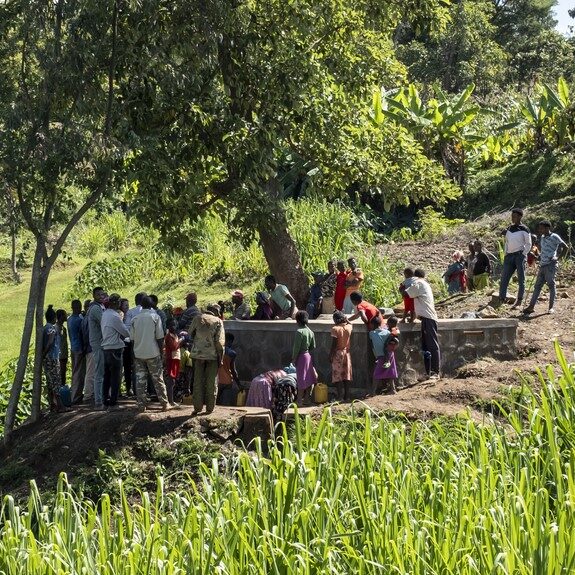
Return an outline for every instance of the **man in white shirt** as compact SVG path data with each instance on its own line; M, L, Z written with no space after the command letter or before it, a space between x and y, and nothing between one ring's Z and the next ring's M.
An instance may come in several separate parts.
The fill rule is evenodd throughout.
M402 289L408 296L414 299L414 303L416 316L421 320L421 338L425 369L428 379L439 379L440 375L440 349L438 335L437 316L434 305L434 297L431 287L428 282L424 279L425 273L421 268L414 271L415 282L410 286Z
M530 230L521 221L523 214L523 210L515 207L512 211L512 225L507 228L504 234L505 238L503 270L500 283L499 296L499 300L502 304L506 302L508 285L515 271L517 271L518 283L518 291L516 300L511 309L516 308L521 305L525 289L525 267L527 256L531 248L532 243Z
M543 285L547 284L549 288L549 307L548 311L550 314L554 313L554 304L556 297L556 287L555 280L558 264L558 260L563 251L567 249L567 245L559 235L551 232L551 223L546 220L539 222L538 231L540 235L539 245L540 249L540 256L539 269L535 283L531 300L528 307L523 310L523 314L529 314L534 312L534 308L539 297Z
M135 317L141 312L142 308L141 302L143 297L147 295L145 292L141 292L135 295L135 307L129 309L125 315L123 321L127 329L129 330L134 317Z
M107 309L103 312L101 321L102 339L101 345L104 355L103 404L111 410L116 409L122 375L123 361L123 352L125 345L124 340L129 337L129 333L123 322L119 315L120 299L119 294L111 294L107 301Z

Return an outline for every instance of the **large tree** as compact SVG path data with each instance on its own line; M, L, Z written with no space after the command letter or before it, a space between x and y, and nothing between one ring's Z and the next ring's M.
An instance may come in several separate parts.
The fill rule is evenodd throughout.
M506 75L506 80L513 83L520 89L530 89L538 82L546 82L554 84L561 75L571 81L575 72L575 54L573 44L555 29L556 22L553 10L558 0L493 0L496 10L493 22L497 28L497 41L508 54L509 64Z
M116 94L120 64L130 54L118 31L121 21L122 0L10 0L0 5L0 180L11 192L20 220L34 236L34 252L29 293L19 359L6 417L5 436L7 441L13 428L33 331L35 326L35 356L32 419L40 416L42 343L42 331L46 286L50 272L70 232L84 214L112 189L114 169L126 154L129 133L120 119L122 105Z
M453 191L443 180L440 169L427 159L407 130L376 129L369 120L373 86L402 84L406 73L394 56L391 38L398 21L410 17L415 25L440 25L444 10L438 2L391 2L308 0L287 3L283 0L217 1L213 2L170 2L170 9L161 11L146 2L134 21L134 34L141 34L142 60L130 74L141 95L131 106L132 129L140 141L140 151L131 164L133 185L129 187L128 200L138 216L162 229L167 237L181 226L182 218L195 218L208 208L234 211L234 224L249 237L257 233L272 273L291 287L298 300L302 301L308 284L289 232L282 204L282 160L288 155L302 158L310 170L312 187L327 195L342 194L351 186L384 196L386 206L430 197L439 201Z
M492 0L455 0L450 7L450 22L446 29L433 33L427 31L417 32L413 27L403 26L396 35L398 58L408 66L410 80L427 85L439 84L442 90L452 93L459 92L472 83L476 86L475 95L483 98L502 85L507 63L507 55L497 41L498 30L493 21L496 11Z
M440 169L425 157L407 130L377 130L368 119L373 85L403 82L404 69L395 59L390 38L398 19L409 18L419 25L439 25L444 9L432 0L393 1L386 3L364 1L204 0L11 0L0 4L0 179L16 192L18 211L35 240L31 285L18 367L6 420L6 439L12 430L34 324L36 328L33 418L39 417L40 403L42 327L46 282L71 230L89 208L121 186L136 213L167 233L209 208L234 210L236 223L246 236L257 232L272 272L295 288L295 295L301 300L306 279L287 229L278 167L287 150L299 154L317 174L314 186L329 194L342 193L352 183L384 196L387 205L430 197L440 202L453 190L444 184Z

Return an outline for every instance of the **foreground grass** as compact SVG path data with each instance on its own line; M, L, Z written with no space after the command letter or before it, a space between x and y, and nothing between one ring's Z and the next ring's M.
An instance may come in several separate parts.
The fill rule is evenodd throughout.
M558 379L549 369L539 399L526 389L519 404L508 414L506 427L478 424L469 419L409 424L374 416L367 411L362 418L333 419L327 410L319 423L296 418L293 440L284 435L282 441L270 445L269 452L241 452L237 457L201 466L198 480L179 493L166 493L160 477L155 498L143 493L139 504L133 506L124 494L116 506L105 494L98 504L80 500L62 476L54 504L46 507L33 483L28 504L20 507L7 495L0 514L0 572L9 575L50 573L151 574L219 573L224 574L309 574L324 573L485 574L572 573L575 569L575 548L571 543L575 522L575 383L572 370L558 350L563 373Z

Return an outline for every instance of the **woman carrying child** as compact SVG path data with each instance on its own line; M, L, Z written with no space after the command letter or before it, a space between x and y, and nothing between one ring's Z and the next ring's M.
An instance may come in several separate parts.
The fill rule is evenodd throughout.
M332 368L332 381L337 387L338 401L348 401L350 384L352 379L352 366L350 350L351 335L353 327L345 315L342 311L335 311L333 315L334 326L331 330L331 347L329 356Z
M298 311L295 316L298 328L295 334L292 355L292 363L296 366L297 382L297 405L301 406L310 399L312 386L317 382L317 375L313 363L312 357L310 353L316 347L315 342L315 337L311 329L308 327L309 317L307 311Z
M452 295L459 292L467 292L467 279L465 271L464 259L464 255L462 251L455 251L452 256L453 262L448 267L446 271L443 275L445 281L447 285L448 293Z

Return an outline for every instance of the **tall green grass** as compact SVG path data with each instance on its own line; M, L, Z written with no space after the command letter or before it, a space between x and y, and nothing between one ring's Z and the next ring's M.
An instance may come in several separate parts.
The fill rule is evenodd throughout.
M526 389L504 425L475 423L471 418L409 423L365 414L335 419L327 409L319 422L297 417L292 440L284 433L281 441L270 444L269 451L241 452L237 457L201 466L199 481L191 483L187 491L166 494L160 477L154 499L144 492L139 503L134 505L123 494L117 506L104 494L98 504L79 501L63 475L53 504L45 505L34 483L28 502L20 508L10 496L5 497L0 515L0 572L8 575L56 573L143 574L317 574L321 573L453 575L516 574L566 574L575 572L575 437L575 383L572 370L557 347L561 373L558 377L551 368L540 374L542 388L539 396Z
M0 366L0 442L4 431L4 417L6 412L17 363L17 359L13 359ZM16 423L19 424L29 417L31 413L32 386L33 356L31 355L28 361L25 379L23 385L21 396L16 417Z

